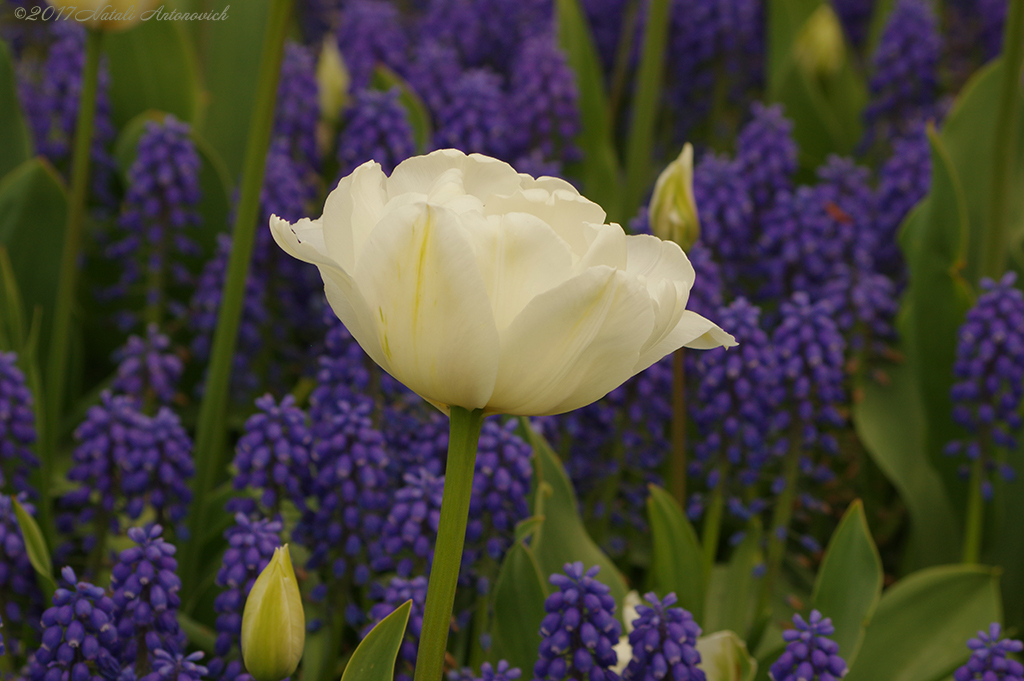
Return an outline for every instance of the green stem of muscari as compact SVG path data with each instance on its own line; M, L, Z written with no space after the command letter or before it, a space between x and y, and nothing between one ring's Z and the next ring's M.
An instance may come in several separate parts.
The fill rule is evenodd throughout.
M982 457L980 456L972 463L970 473L963 552L963 563L968 564L979 564L983 532L984 502L981 490L984 470Z
M1024 0L1010 0L1004 32L1002 57L1003 67L1001 88L995 122L992 132L995 136L994 146L989 226L982 237L980 271L982 275L997 278L1005 271L1008 246L1008 205L1013 179L1013 164L1015 160L1017 147L1016 133L1021 84L1021 68L1024 61Z
M634 215L638 209L651 180L651 154L654 142L655 128L661 95L671 4L668 0L650 0L645 25L643 45L632 109L631 122L627 143L626 170L625 215Z
M687 462L686 437L687 417L685 395L685 374L684 349L680 348L673 353L672 362L672 411L671 434L672 449L670 465L671 492L682 508L686 509Z
M778 499L774 511L768 541L768 548L766 560L766 571L762 584L756 613L760 616L769 611L773 590L779 575L785 551L788 531L792 516L794 502L796 496L801 444L799 436L791 437L791 447L783 462L783 474L785 486Z
M414 681L441 681L452 612L465 538L478 442L484 415L482 410L470 410L452 406L450 416L450 432L442 502L438 531L428 585L423 622L417 654Z
M90 151L94 127L102 38L102 32L87 28L82 84L71 162L71 184L67 210L67 218L50 339L46 391L47 400L45 442L41 448L42 474L38 479L40 484L37 506L41 526L49 539L53 539L53 529L50 520L50 476L59 441L69 362L72 317L77 295L78 263L85 220L88 191Z
M718 478L717 483L712 493L704 521L702 533L702 545L704 564L704 578L706 584L713 568L719 542L724 503L726 481L729 474L729 462L723 453L721 462L718 467Z
M232 232L232 244L217 322L213 337L211 355L196 431L195 457L197 473L189 523L192 540L182 544L181 571L183 590L190 602L194 600L198 577L202 538L208 522L208 496L225 468L223 459L226 415L232 366L258 216L260 196L271 134L280 67L294 0L271 0L264 38L256 96L244 160L240 197Z

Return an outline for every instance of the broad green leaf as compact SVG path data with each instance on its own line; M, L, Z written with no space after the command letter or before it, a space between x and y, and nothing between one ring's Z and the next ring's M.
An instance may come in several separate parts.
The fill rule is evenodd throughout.
M218 0L209 10L220 11L230 3L230 20L209 22L203 44L204 62L203 75L206 87L207 107L199 130L214 146L226 165L230 177L235 181L240 175L248 136L251 114L254 108L258 73L269 6L269 0L247 0L243 3ZM250 65L250 68L239 68L239 64Z
M862 502L856 499L847 510L830 540L816 580L812 597L812 607L831 619L835 628L834 641L839 644L840 653L850 666L854 663L863 639L864 632L873 615L881 597L883 578L881 559L870 533Z
M525 541L531 537L539 530L544 520L542 516L535 515L525 519L516 524L514 532L516 542L520 542Z
M18 352L21 356L26 339L24 307L12 264L6 247L0 244L0 350Z
M40 339L49 339L49 327L56 294L66 219L66 190L58 174L45 159L38 157L24 162L0 181L0 245L5 246L9 254L26 316L30 316L37 305L44 311ZM45 347L37 349L38 356L45 357Z
M534 452L535 469L538 481L538 490L535 505L535 514L544 516L545 520L535 535L531 546L545 580L552 574L562 572L565 564L578 561L583 562L585 570L597 564L601 569L596 578L610 587L612 595L620 607L627 590L624 579L612 560L600 549L587 532L579 513L576 495L560 461L543 437L533 430L526 419L522 417L521 422Z
M104 42L110 76L109 94L114 123L118 130L142 112L152 109L167 111L183 121L194 123L198 117L201 87L199 83L198 64L185 22L150 20L142 22L132 30L108 34Z
M853 403L853 421L858 435L874 461L898 490L910 516L910 531L903 566L905 570L958 561L960 545L955 516L938 473L932 465L926 447L926 424L922 401L913 368L906 361L885 367L886 384L871 380L864 380L859 388L864 398Z
M25 546L26 553L33 568L40 579L40 586L44 588L48 601L52 596L55 586L52 574L52 560L44 537L35 519L14 496L11 496L12 503Z
M361 642L353 653L344 670L341 681L393 681L395 664L405 633L412 603L409 599L375 626Z
M0 148L3 152L0 156L0 179L32 156L32 141L19 102L12 59L6 44L0 40Z
M721 598L717 600L716 616L713 621L710 612L716 605L708 601L708 631L727 630L743 633L748 632L753 614L754 568L761 559L761 547L763 532L759 519L755 518L748 528L741 542L734 550L724 574L727 586Z
M966 641L991 623L1002 618L997 570L975 566L956 565L925 569L908 576L886 591L866 632L861 650L845 681L938 681L947 677L970 657Z
M397 87L399 91L399 100L408 113L410 124L413 130L417 153L426 153L432 140L431 120L427 109L420 97L416 94L405 79L391 69L379 63L373 75L373 87L380 90L389 90L393 87Z
M703 555L696 533L673 497L660 487L650 485L647 506L652 535L653 557L650 573L651 587L661 598L673 591L676 595L680 606L691 612L698 623L704 623L705 588L703 570Z
M599 197L611 221L623 223L633 216L623 214L619 165L612 139L612 126L600 59L588 23L578 0L556 0L555 7L559 44L566 53L568 62L575 74L579 94L582 128L578 141L585 160L567 167L568 173L582 180L585 196Z
M541 640L539 628L545 614L544 602L549 592L547 581L531 549L517 541L506 554L494 586L492 597L493 618L491 627L492 645L489 655L493 663L503 658L513 666L527 671L532 670Z
M707 681L752 681L757 674L758 664L751 656L743 640L732 631L720 631L697 639L696 647L701 657L700 668L704 671Z
M864 54L870 59L874 52L884 30L892 9L896 0L874 0L874 6L869 24Z
M1005 626L1020 631L1024 624L1024 521L1024 497L1015 481L1006 481L997 475L993 481L995 487L993 502L987 505L985 512L991 528L989 562L1004 569L1000 579L1004 610L1006 614ZM1017 449L1006 454L1006 461L1016 471L1024 470L1024 442Z

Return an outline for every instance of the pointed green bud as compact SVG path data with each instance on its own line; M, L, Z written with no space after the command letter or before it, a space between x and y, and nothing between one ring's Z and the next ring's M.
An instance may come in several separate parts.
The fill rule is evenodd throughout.
M331 122L337 121L346 103L350 81L350 77L339 49L333 35L328 35L324 40L320 52L316 69L316 76L318 87L318 95L320 111L323 118Z
M244 662L249 673L258 681L280 681L294 673L302 656L305 639L305 618L299 590L287 545L276 549L272 559L256 580L247 598L243 615L241 635L241 645Z
M659 238L676 242L684 251L688 250L699 237L700 229L698 214L693 192L693 146L687 142L676 160L669 164L658 177L649 206L649 219L652 233Z
M804 72L810 75L825 78L829 77L837 73L843 65L845 58L845 46L842 27L836 14L828 3L822 3L807 19L797 35L793 48L797 63Z

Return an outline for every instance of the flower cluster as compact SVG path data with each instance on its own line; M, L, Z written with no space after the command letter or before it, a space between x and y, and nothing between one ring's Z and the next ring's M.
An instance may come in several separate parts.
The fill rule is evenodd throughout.
M954 422L966 430L969 436L950 443L945 450L948 455L965 455L970 462L981 460L986 475L996 470L1006 479L1012 479L1014 472L1008 465L998 463L992 447L1017 448L1016 434L1022 427L1020 408L1024 393L1024 294L1015 287L1016 274L1010 271L997 282L984 278L981 284L982 292L960 329L954 373L957 380L951 391ZM992 483L986 478L981 484L985 499L992 499ZM962 473L967 475L968 467L963 466Z
M149 400L161 405L169 405L177 394L178 386L184 367L181 357L171 350L171 341L167 336L161 333L155 324L148 324L146 331L146 338L131 334L124 346L116 352L114 357L118 364L116 375L111 386L112 392L133 397L143 406Z
M8 653L19 658L25 653L23 642L38 621L44 599L36 581L36 576L26 549L11 496L0 495L0 605L0 617L6 625ZM23 493L19 497L19 502L29 513L34 514L35 510Z
M681 607L672 607L678 600L673 592L660 600L652 591L644 596L646 603L636 607L638 617L632 622L633 628L629 635L629 643L632 647L632 656L622 675L623 681L704 681L706 677L704 671L697 666L702 659L696 648L696 642L702 630L693 619L692 615Z
M954 672L954 681L1022 681L1024 677L1024 666L1019 661L1006 657L1010 653L1020 653L1024 648L1024 643L1014 639L1001 639L1001 625L995 622L990 625L988 632L979 630L977 637L968 640L967 645L972 652L969 661Z
M478 677L471 668L464 668L460 670L452 670L448 675L449 681L515 681L520 678L522 673L520 669L511 667L509 663L505 660L500 660L495 667L488 662L484 662L481 667L481 672Z
M825 618L815 609L805 621L798 613L793 616L795 628L783 631L783 637L787 644L786 649L770 668L769 675L772 681L838 681L844 677L847 671L847 666L843 658L838 655L838 645L828 637L834 634L835 630L830 618Z
M39 463L32 450L36 437L32 395L26 383L24 375L17 365L17 354L0 352L0 491L9 488L16 492L28 492L30 488L28 477L33 468L38 467Z

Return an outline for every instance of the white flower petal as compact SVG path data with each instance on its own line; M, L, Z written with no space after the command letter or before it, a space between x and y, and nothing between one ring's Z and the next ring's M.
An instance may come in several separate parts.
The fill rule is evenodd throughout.
M622 272L601 266L593 268L534 298L501 336L501 363L493 396L487 410L499 413L530 415L558 414L589 404L614 389L634 373L632 368L653 326L653 314L646 291Z
M733 336L722 329L712 322L692 311L687 310L682 313L677 324L656 344L646 350L640 357L634 368L634 373L641 372L668 354L682 347L703 350L724 347L728 348L738 345Z
M455 212L422 203L392 211L379 222L362 249L354 276L365 299L390 373L416 393L433 402L472 409L484 407L491 396L498 367L499 336L473 249Z
M596 204L579 195L571 185L564 189L559 186L549 190L553 183L538 181L537 186L527 187L505 196L492 196L484 207L484 215L501 215L514 212L522 212L535 215L550 225L561 238L565 240L577 259L584 257L594 237L593 225L604 224L605 212ZM546 181L556 178L541 178Z
M484 199L493 194L511 194L519 188L521 178L510 165L499 160L478 154L467 155L461 151L453 149L442 149L423 156L412 157L400 163L389 178L387 185L389 198L393 198L404 193L429 193L443 174L454 168L460 171L465 192L480 199Z
M594 224L586 225L587 229L588 247L585 253L577 265L578 271L600 265L606 265L614 269L625 270L627 265L627 238L621 226L614 224Z
M352 272L362 246L382 215L387 196L384 185L387 179L377 162L369 161L356 168L353 172L341 180L338 185L328 196L322 218L327 253L346 271Z

